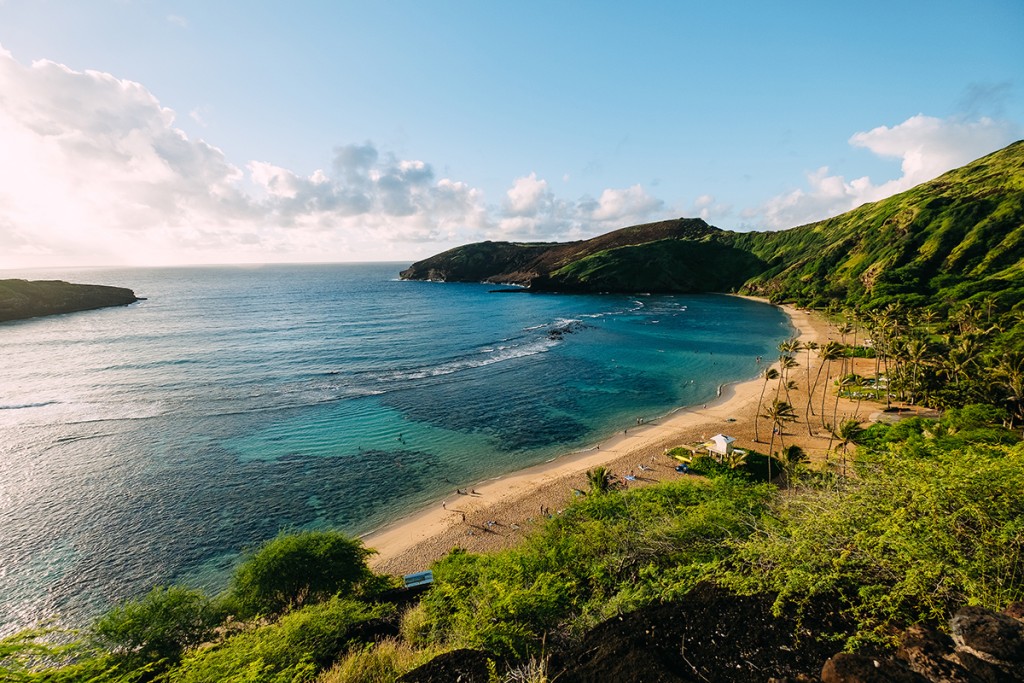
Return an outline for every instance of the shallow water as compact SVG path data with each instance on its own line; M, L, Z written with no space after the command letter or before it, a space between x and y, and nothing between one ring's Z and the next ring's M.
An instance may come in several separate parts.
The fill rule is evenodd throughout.
M637 421L713 398L719 385L757 375L756 356L772 357L777 343L793 333L784 314L773 307L733 297L497 294L488 285L397 281L400 264L368 264L31 272L31 279L57 278L130 287L148 299L133 306L0 324L0 634L55 613L72 624L156 584L179 582L219 591L240 552L282 530L333 527L360 534L436 499L450 490L587 446Z

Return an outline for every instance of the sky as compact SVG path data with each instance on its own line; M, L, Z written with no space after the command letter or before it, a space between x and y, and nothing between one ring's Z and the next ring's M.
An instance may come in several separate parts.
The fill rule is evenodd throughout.
M630 225L686 215L731 230L779 230L822 219L909 188L1024 137L1024 6L1022 0L717 2L415 1L0 0L0 270L52 267L301 262L414 261L464 243L485 240L540 241L583 239Z

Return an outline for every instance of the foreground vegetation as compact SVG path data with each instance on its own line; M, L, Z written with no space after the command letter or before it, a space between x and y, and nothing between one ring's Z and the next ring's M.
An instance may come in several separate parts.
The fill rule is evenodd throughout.
M971 406L938 420L915 419L865 430L849 478L834 470L798 472L791 488L782 490L726 468L710 468L711 478L684 480L636 490L591 493L545 523L519 548L484 556L455 551L434 566L435 583L418 604L402 612L386 600L390 580L370 573L362 544L333 532L312 532L273 539L241 565L228 591L215 599L182 587L159 588L106 614L69 644L57 647L29 632L1 642L0 656L11 681L388 681L443 651L465 647L485 650L501 661L521 661L574 644L592 626L612 616L682 596L702 581L713 581L738 591L771 594L780 611L799 611L822 600L847 617L847 646L884 643L902 626L923 622L941 624L964 603L999 608L1024 596L1024 442L1000 424L1005 414L991 407Z

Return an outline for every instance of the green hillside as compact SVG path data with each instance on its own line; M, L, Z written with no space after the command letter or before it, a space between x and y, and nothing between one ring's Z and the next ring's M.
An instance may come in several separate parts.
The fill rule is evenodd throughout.
M972 302L1006 311L1024 301L1024 140L1019 142L893 197L863 206L830 219L782 231L740 233L720 230L697 219L680 219L625 228L587 241L559 244L489 242L466 245L418 262L402 273L402 278L516 283L535 290L661 292L739 291L816 306L829 301L870 308L897 301L912 305Z
M883 305L897 300L909 304L980 300L993 296L1007 309L1024 299L1024 140L929 182L879 202L868 204L834 218L780 232L732 234L733 245L761 257L770 267L745 283L747 291L816 305L835 298L853 304Z

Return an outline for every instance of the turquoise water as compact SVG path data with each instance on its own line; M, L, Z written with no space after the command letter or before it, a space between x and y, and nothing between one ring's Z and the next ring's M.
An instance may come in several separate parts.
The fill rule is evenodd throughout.
M784 315L774 307L726 296L545 295L493 293L488 285L397 281L398 264L40 271L29 276L132 287L145 300L132 306L0 324L0 633L57 613L70 624L159 583L180 582L218 591L240 550L275 535L280 529L337 528L360 534L431 502L453 489L583 448L625 427L714 397L719 385L757 375L756 356L768 356L792 331Z

